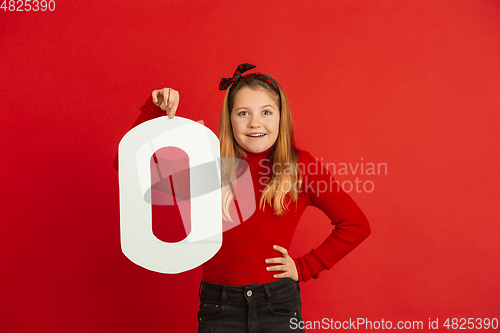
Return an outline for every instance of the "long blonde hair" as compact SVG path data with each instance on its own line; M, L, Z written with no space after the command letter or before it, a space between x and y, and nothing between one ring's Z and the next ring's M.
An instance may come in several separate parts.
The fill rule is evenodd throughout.
M288 210L287 193L291 200L296 202L302 187L302 174L297 164L297 153L294 140L292 119L288 101L284 91L279 83L275 79L280 95L267 83L256 78L247 76L239 79L237 85L231 93L229 89L226 93L219 121L219 138L221 146L221 157L223 162L221 166L223 215L226 220L233 221L229 215L229 207L234 194L232 185L237 178L238 159L248 156L234 139L231 122L231 113L236 94L243 88L248 87L256 90L265 89L280 107L279 133L270 157L273 172L272 176L260 198L259 208L264 210L266 204L274 208L275 214L282 215Z

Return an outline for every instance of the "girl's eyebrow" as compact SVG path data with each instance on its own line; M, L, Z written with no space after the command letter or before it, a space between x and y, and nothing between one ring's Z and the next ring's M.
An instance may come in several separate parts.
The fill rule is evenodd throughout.
M239 110L240 109L247 109L249 108L243 106L241 107L240 107L234 110L235 112ZM266 105L261 108L263 108L270 107L274 109L275 108L271 105Z

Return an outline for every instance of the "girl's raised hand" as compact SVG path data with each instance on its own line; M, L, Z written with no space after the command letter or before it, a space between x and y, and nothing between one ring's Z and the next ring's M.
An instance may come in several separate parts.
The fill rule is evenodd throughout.
M159 90L154 90L152 93L152 99L154 103L164 111L165 111L170 118L174 117L179 104L179 92L173 89L169 88L164 88Z
M265 264L281 264L279 265L275 265L266 267L266 271L281 271L284 273L276 274L272 277L279 278L283 278L288 277L295 281L298 281L298 273L294 261L288 254L287 249L277 245L273 245L273 249L279 252L283 255L281 257L265 259Z

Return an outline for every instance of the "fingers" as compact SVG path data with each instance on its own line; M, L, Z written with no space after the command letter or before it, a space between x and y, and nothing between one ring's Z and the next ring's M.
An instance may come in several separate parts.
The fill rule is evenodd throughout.
M164 111L170 118L174 117L178 107L179 103L179 92L171 88L164 88L159 90L154 90L152 93L152 99L154 103Z
M158 98L159 90L154 90L152 93L152 99L154 103L158 105Z
M281 257L273 258L269 258L265 260L265 264L279 264L275 265L266 267L266 270L271 272L274 271L280 271L283 273L278 274L274 274L273 277L278 279L285 278L290 278L294 280L294 281L298 281L298 273L294 261L288 254L288 250L278 245L274 245L273 249L281 253L282 255Z
M280 246L276 245L275 246L274 244L273 249L283 254L284 255L288 255L288 253L286 249Z
M266 270L269 271L286 271L287 266L285 265L276 265L272 266L266 267Z
M270 264L273 263L285 264L286 263L286 259L283 257L277 257L279 258L274 258L266 259L265 262L266 263Z
M289 267L288 269L287 265L274 265L276 266L272 266L266 267L266 270L270 272L278 271L282 273L276 274L274 274L273 277L276 278L290 277L291 275L289 272Z
M167 112L169 117L172 118L174 117L179 104L179 95L178 91L171 89L169 89L169 94L168 101L165 103L169 105L168 106Z
M273 275L274 278L280 278L291 277L291 275L290 275L285 272L284 273L278 274Z
M291 269L289 260L285 257L286 254L287 256L287 250L284 248L276 245L272 247L284 255L284 256L280 257L266 259L265 262L267 264L281 264L279 265L275 265L266 267L267 272L268 271L280 271L284 273L279 274L275 274L274 277L277 278L281 276L283 277L287 277L288 276L286 272Z
M163 97L164 95L164 106L168 111L169 102L170 92L170 88L164 88L161 90Z
M282 273L272 275L275 278L281 278L288 277L292 278L293 276L293 268L288 266L289 265L276 265L274 266L266 267L266 270L270 272L277 271L281 272Z

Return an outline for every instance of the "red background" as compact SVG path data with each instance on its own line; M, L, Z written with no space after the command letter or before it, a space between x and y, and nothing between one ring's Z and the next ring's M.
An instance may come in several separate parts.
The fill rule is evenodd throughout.
M500 317L499 230L498 158L500 94L500 5L498 1L249 1L57 1L55 12L0 12L0 65L2 186L0 332L194 332L196 328L197 295L201 268L177 275L156 274L133 264L121 252L119 238L119 211L117 173L111 166L119 141L139 114L139 108L154 88L175 87L182 98L178 114L204 123L215 132L224 93L217 90L220 78L230 76L241 61L258 65L256 70L275 76L289 95L299 146L330 163L387 163L387 175L335 175L340 181L369 180L376 184L373 193L350 193L371 221L372 235L331 270L302 285L305 320L364 318L390 321L439 319ZM332 230L325 215L311 207L303 217L289 253L299 257L318 245Z

